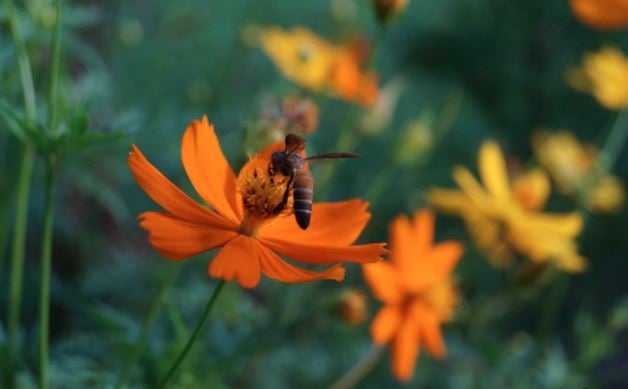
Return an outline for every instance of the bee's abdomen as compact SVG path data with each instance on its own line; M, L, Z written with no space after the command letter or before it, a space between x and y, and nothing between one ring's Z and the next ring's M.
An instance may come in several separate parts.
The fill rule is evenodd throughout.
M293 205L295 217L298 224L304 231L309 225L312 211L313 191L313 178L310 172L304 169L300 169L295 176L294 184L293 199L294 200Z

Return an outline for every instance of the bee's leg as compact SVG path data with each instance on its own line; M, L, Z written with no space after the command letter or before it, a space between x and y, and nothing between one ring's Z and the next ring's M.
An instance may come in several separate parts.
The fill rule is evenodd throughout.
M278 214L283 211L288 201L289 196L291 187L294 180L295 175L296 174L292 173L287 183L285 193L284 191L282 202L278 205L277 205L273 211L274 214Z

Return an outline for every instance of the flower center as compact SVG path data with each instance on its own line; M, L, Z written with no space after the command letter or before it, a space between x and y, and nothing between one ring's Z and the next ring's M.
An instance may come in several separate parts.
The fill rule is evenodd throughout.
M256 167L241 173L238 179L238 184L239 190L242 196L245 214L239 230L244 234L250 236L255 236L260 226L279 215L291 212L292 208L292 200L291 196L287 196L287 200L284 201L285 194L287 187L287 177L280 175L270 176L266 168Z

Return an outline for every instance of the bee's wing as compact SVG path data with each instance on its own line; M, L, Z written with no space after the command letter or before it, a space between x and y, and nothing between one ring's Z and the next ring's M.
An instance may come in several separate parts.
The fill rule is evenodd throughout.
M348 152L331 152L329 153L324 153L312 156L305 158L305 160L311 160L330 159L351 158L361 157L360 156L360 155L356 153Z
M287 134L285 138L285 153L298 153L304 150L305 146L305 139L295 134Z

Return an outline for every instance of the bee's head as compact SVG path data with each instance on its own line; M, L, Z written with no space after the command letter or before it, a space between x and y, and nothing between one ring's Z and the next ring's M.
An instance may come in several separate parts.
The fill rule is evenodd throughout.
M280 170L280 166L282 165L285 153L282 151L275 151L271 156L271 160L270 160L272 168L276 171Z
M276 151L271 156L269 170L272 175L277 174L281 174L285 176L291 175L294 169L294 164L289 154L283 151Z

